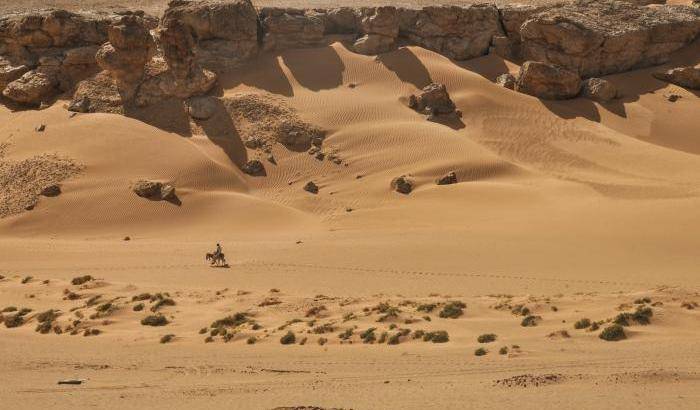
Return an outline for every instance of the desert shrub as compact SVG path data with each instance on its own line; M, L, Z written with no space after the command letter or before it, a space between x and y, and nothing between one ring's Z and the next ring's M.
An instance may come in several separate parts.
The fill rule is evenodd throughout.
M86 275L82 276L76 277L71 280L71 284L76 286L81 285L94 279L91 275Z
M257 342L257 338L255 336L251 336L247 338L246 343L250 345L255 344Z
M16 314L15 315L7 316L4 317L4 323L7 328L15 328L23 325L24 323L24 319L22 315Z
M248 315L242 312L238 312L233 315L230 315L224 318L214 321L210 326L211 328L230 327L237 327L243 324L248 322Z
M343 322L345 322L357 319L357 316L352 312L348 313L343 316Z
M159 315L150 315L141 320L141 324L145 326L164 326L168 324L169 323L166 317L162 315L158 314Z
M574 323L574 328L577 329L585 329L591 326L591 323L590 319L586 318L583 318Z
M230 332L232 333L227 333L223 334L223 340L226 344L227 343L233 339L235 335L235 332Z
M100 330L96 328L91 328L93 329L85 329L83 333L83 336L96 336L102 333L101 330Z
M604 340L609 341L617 341L625 339L626 337L623 326L618 324L614 324L607 327L600 333L599 337Z
M392 323L389 327L390 330L393 330L397 328L398 326L396 324Z
M214 340L212 336L207 336L204 340L205 343L210 343L214 342Z
M686 308L684 309L692 310L698 307L698 303L693 301L685 301L680 304L681 308Z
M588 330L591 331L595 331L599 329L599 323L597 322L593 322L590 326Z
M382 332L378 340L377 339L377 343L385 343L387 340L388 336L388 332Z
M206 328L202 328L199 330L199 334L206 334L208 332L208 328L204 327Z
M105 313L110 311L113 307L113 305L111 302L107 302L96 307L96 311L101 313Z
M52 322L59 316L57 312L55 310L51 309L44 312L40 313L36 316L37 321L41 323L48 322Z
M360 333L360 338L362 339L363 343L374 343L376 339L375 332L376 328L372 327Z
M41 334L45 334L49 333L52 329L52 322L46 321L48 322L41 322L36 326L35 331L41 333Z
M17 312L18 315L23 316L24 316L32 312L32 309L30 308L22 308Z
M326 323L319 326L314 327L311 331L315 334L321 334L330 333L334 331L335 331L335 327L329 323Z
M416 310L421 312L430 313L437 307L437 304L433 303L429 303L427 304L420 304L417 308Z
M215 328L210 330L210 336L215 337L213 336L217 336L221 333L222 334L224 333L221 331L226 330L223 328Z
M642 325L646 325L650 323L650 319L653 315L653 310L649 307L639 307L631 316L633 320Z
M431 317L426 315L427 316L423 316L423 320L427 321L431 321L432 320Z
M548 335L549 338L554 338L558 337L565 338L570 338L570 335L567 330L558 330L560 331L553 332Z
M538 322L542 319L541 318L540 316L529 315L524 318L521 322L521 326L526 327L530 327L537 326Z
M512 313L519 316L526 316L530 315L530 310L527 306L520 304L515 306L511 309L511 313Z
M285 335L280 338L280 343L284 345L294 344L296 340L296 336L295 335L292 331L288 331Z
M327 310L325 306L323 305L319 306L315 306L307 310L306 314L304 315L307 317L316 316L323 311Z
M390 345L396 345L400 343L400 339L401 335L400 333L395 333L395 334L388 338L387 344Z
M622 326L629 326L630 313L619 313L612 321L613 323Z
M350 338L353 334L353 329L351 328L349 328L339 334L338 337L343 340L346 340Z
M144 303L139 303L133 306L133 311L141 311L143 310L145 306Z
M477 356L482 356L487 354L488 352L489 351L481 347L479 348L478 348L474 351L474 355Z
M463 310L467 305L460 301L453 301L446 304L440 312L438 317L445 318L457 318L463 315Z
M163 336L162 336L160 340L161 345L162 344L169 343L175 338L175 335L173 334L167 334Z
M102 295L96 295L94 296L93 296L86 301L86 306L92 306L98 303Z
M401 310L397 307L390 306L390 307L382 312L383 313L377 320L377 322L382 322L386 321L390 319L397 318Z
M326 344L328 340L327 338L321 337L320 337L317 341L318 344L322 346Z
M499 353L500 355L504 355L508 354L508 347L506 346L504 346L499 349Z
M154 296L149 293L141 293L143 294L136 295L132 297L132 301L139 301L152 300L150 299Z
M406 336L410 334L411 330L409 329L399 329L399 334L402 336Z
M479 343L488 343L496 341L497 335L493 334L483 334L477 337L478 344Z
M18 310L17 307L13 306L7 306L9 307L5 307L2 311L2 313L15 312Z
M299 341L299 345L305 345L308 339L307 337L304 337Z
M439 330L441 331L434 331L425 333L423 337L423 341L427 342L429 341L435 343L445 343L449 341L449 335L447 331L445 331Z
M21 281L22 284L26 284L30 282L33 278L32 276L28 276L24 277Z
M425 331L421 330L415 330L413 333L413 339L422 339L425 334Z
M551 306L551 310L554 312L557 312L558 310L559 309L555 306Z
M168 306L175 306L176 304L174 300L170 298L164 298L160 299L152 306L150 310L153 312L157 312L161 307Z
M634 301L634 304L640 304L651 303L651 299L648 297L642 297L644 298L639 298Z

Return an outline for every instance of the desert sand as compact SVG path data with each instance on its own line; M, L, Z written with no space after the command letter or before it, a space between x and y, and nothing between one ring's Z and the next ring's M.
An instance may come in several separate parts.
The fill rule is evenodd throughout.
M585 99L545 101L500 87L492 81L504 71L517 72L520 67L493 54L459 63L420 47L407 47L376 57L357 55L338 42L326 47L266 53L220 80L222 98L253 96L286 107L304 121L327 131L324 149L340 159L339 164L275 144L264 178L244 174L238 167L256 154L240 142L255 129L216 117L206 128L192 122L180 106L157 106L136 116L68 113L64 99L40 110L0 110L0 171L11 172L21 164L65 175L59 197L41 197L32 210L24 210L21 185L3 193L7 211L0 224L0 308L30 308L21 327L0 327L0 400L8 408L228 408L263 409L306 406L349 409L500 408L696 408L700 398L700 156L700 94L652 78L655 67L606 76L624 96L608 105ZM408 96L432 82L444 83L463 117L450 125L433 122L406 107ZM604 322L642 306L654 310L648 326L632 321L622 342L601 341L598 331L574 328L581 318ZM128 186L140 177L171 181L177 188L179 204L136 197ZM667 66L700 64L700 42L673 55ZM231 266L212 269L202 257L220 241ZM392 191L391 179L409 173L417 184L410 196ZM37 332L38 314L53 309L60 313L47 334ZM439 317L445 306L457 300L467 305L456 319ZM423 333L447 331L448 343L423 342ZM141 325L142 318L161 313L169 324L155 327ZM439 187L433 181L454 170L461 183ZM226 326L211 323L241 311L241 322ZM320 187L316 196L301 188L310 180ZM279 342L291 329L296 339L291 346ZM398 345L378 342L385 331L387 339L397 334ZM497 340L479 344L477 336L493 333ZM57 385L63 379L83 379L82 385ZM70 281L85 274L93 278L79 285ZM531 314L537 326L522 326L522 320Z

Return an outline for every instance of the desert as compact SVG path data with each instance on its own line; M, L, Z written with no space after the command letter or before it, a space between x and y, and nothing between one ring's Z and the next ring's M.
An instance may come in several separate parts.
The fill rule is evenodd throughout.
M689 1L592 0L476 3L472 2L299 0L31 1L0 4L0 407L16 409L135 408L191 409L220 407L245 409L696 408L700 398L700 66L700 4Z

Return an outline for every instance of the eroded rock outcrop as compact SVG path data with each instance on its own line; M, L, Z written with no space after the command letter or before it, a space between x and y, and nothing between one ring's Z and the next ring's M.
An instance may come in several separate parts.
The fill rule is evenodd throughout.
M354 43L353 48L357 53L368 55L373 55L387 52L397 48L397 38L399 34L399 23L397 9L392 6L382 6L374 8L363 8L361 11L361 31L363 35Z
M655 78L686 88L693 89L700 89L700 66L689 66L687 67L679 67L668 70L667 71L657 72L653 74Z
M323 44L325 29L325 22L322 16L317 12L313 10L268 8L263 8L260 13L259 17L264 33L263 42L265 50L281 50L319 46Z
M160 200L169 201L176 199L175 189L172 185L163 183L161 182L145 180L139 180L134 183L132 187L133 192L140 197L146 198L151 200L160 201Z
M401 35L407 38L410 42L434 51L456 60L463 60L487 54L493 36L503 35L499 19L499 14L495 5L485 4L462 6L437 6L425 7L420 10L399 9Z
M426 114L430 116L449 115L455 113L456 107L454 103L451 99L444 84L432 83L422 89L420 93L415 95L411 95L409 99L409 107L420 113Z
M521 67L515 86L516 91L544 99L555 100L574 98L579 94L581 87L581 80L578 74L572 71L550 64L532 61L526 61Z
M583 0L572 3L556 6L533 16L522 25L520 31L523 55L527 59L555 64L588 77L620 72L635 68L659 64L667 61L669 54L692 42L700 33L700 11L691 7L677 6L639 7L630 3L611 0Z

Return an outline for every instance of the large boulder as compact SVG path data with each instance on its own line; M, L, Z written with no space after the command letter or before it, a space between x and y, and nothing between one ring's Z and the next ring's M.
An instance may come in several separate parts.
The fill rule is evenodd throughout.
M542 99L555 100L574 98L579 94L581 87L581 79L577 73L551 64L541 62L527 61L521 66L518 79L515 85L515 90L519 92L531 95Z
M273 8L263 8L260 13L260 19L264 35L263 42L265 50L281 50L297 48L315 47L323 44L325 28L324 20L319 13L312 10Z
M355 43L353 47L354 51L361 54L372 55L384 53L392 50L396 48L396 40L399 34L399 23L397 9L392 6L381 6L372 8L363 8L361 11L362 18L360 23L362 36Z
M435 116L436 115L444 115L453 114L457 108L451 99L444 84L432 83L422 89L420 93L416 95L412 95L409 99L409 107L419 112Z
M175 188L171 185L155 181L143 180L139 180L133 184L132 189L135 194L141 197L157 201L162 200L171 201L177 198L176 197Z
M696 39L700 31L700 10L685 6L640 7L630 3L612 0L580 0L573 3L555 6L533 16L521 26L522 52L526 59L554 64L576 72L585 77L603 75L666 62L670 53L679 49Z
M435 51L452 59L463 60L487 54L493 37L497 35L503 35L497 9L494 5L485 4L462 6L437 6L425 7L420 10L400 9L400 26L401 34L412 42L425 48Z
M103 71L87 79L80 81L77 85L71 101L68 106L68 110L73 112L90 113L101 112L119 114L124 114L124 101L115 81L107 71Z
M693 89L700 89L700 66L689 66L685 67L679 67L661 72L657 72L653 74L655 78L686 88Z

